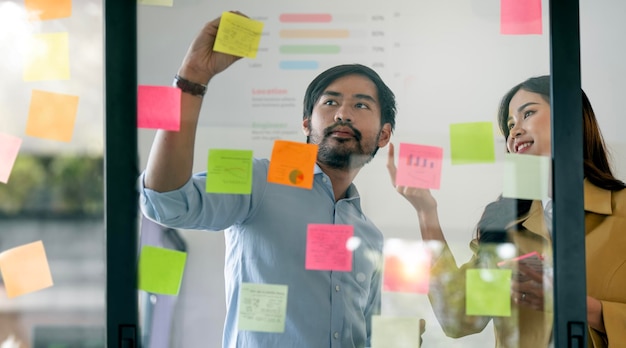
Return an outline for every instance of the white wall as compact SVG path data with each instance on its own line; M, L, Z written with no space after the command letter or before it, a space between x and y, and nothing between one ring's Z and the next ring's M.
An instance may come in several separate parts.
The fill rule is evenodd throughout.
M139 83L144 84L169 85L191 40L203 24L226 10L237 9L266 23L260 52L256 60L244 59L212 81L203 109L194 169L201 172L206 166L207 149L211 147L254 149L256 157L268 156L272 142L268 139L253 139L252 122L286 122L283 138L303 141L299 126L302 96L308 82L326 66L341 62L384 63L384 67L377 69L397 94L399 108L396 133L391 141L436 145L444 148L442 188L434 193L440 204L440 215L443 227L459 263L469 257L468 243L484 206L501 192L501 163L504 153L504 142L496 135L496 164L452 166L449 160L448 126L452 123L479 121L494 121L499 98L512 86L528 77L549 73L548 2L543 3L543 35L503 36L499 34L499 0L340 1L323 0L312 3L283 0L255 1L238 0L226 2L175 1L174 8L139 6ZM626 27L620 20L626 10L626 3L619 0L581 0L583 87L591 98L616 163L618 176L626 179L626 147L619 133L626 128L626 118L622 117L620 99L626 90L622 82L626 76L624 62L626 54L619 44ZM184 231L190 247L188 263L181 293L174 336L175 346L194 347L219 346L224 310L223 265L224 245L221 233ZM329 58L319 58L321 68L315 71L282 71L275 66L282 57L275 48L284 42L276 35L281 25L276 19L278 14L289 12L320 12L326 9L338 17L338 28L347 26L368 36L372 30L384 31L384 38L351 38L341 43L356 52ZM363 197L362 205L369 217L376 222L387 237L418 239L419 233L415 214L410 207L392 188L385 167L386 149L382 149L376 157L359 175L356 181ZM425 347L436 343L451 347L484 346L485 340L492 341L492 332L488 329L479 335L458 340L446 339L440 330L424 297L417 296L414 312L428 319ZM252 88L285 88L291 106L276 108L253 106ZM140 129L139 136L142 168L145 163L154 132ZM373 46L384 47L385 53L369 52ZM385 298L387 308L394 308L394 298ZM385 15L385 21L372 20L375 15ZM370 54L357 53L364 47Z

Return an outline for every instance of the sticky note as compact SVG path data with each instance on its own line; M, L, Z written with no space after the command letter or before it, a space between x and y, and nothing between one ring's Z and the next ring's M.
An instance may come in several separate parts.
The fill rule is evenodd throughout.
M313 185L313 175L315 163L317 156L318 146L314 144L308 144L283 140L275 140L268 171L268 182L303 188L311 189Z
M398 317L374 315L371 317L372 323L372 329L371 348L419 348L421 331L420 324L420 318L416 317Z
M503 197L534 200L540 200L549 197L549 186L550 178L551 158L546 156L539 156L509 153L505 155L504 167L503 190Z
M542 34L542 5L541 0L501 0L500 6L501 18L501 34L506 35L511 35Z
M491 122L472 122L470 123L459 123L450 125L451 161L453 165L463 164L484 163L491 163L495 162L494 138L493 133L493 127Z
M288 288L286 285L268 284L242 283L240 288L239 295L238 330L243 331L252 331L278 333L284 332L287 303Z
M510 296L511 290L511 279L512 271L509 269L468 269L466 272L466 315L493 316L511 316L511 300Z
M34 34L30 43L24 63L23 78L24 81L63 80L68 80L70 76L69 45L68 32L59 32L57 33L42 33Z
M430 272L432 253L430 249L422 241L412 241L397 239L386 239L383 251L384 257L383 280L383 291L427 294L429 292L430 278Z
M173 0L138 0L138 3L142 5L162 6L168 7L172 7L173 5Z
M9 178L22 143L22 139L18 137L4 133L0 133L0 182L4 183L8 183Z
M330 224L309 224L307 227L307 235L305 265L305 269L310 270L322 270L343 271L348 272L352 270L352 251L348 246L348 242L353 235L354 229L352 225Z
M443 157L443 148L440 147L414 144L400 143L399 148L399 158L396 175L396 185L419 188L436 189L440 189L441 172Z
M242 57L255 58L257 53L264 25L264 23L244 17L240 15L229 12L224 12L221 17L214 47L214 51L220 52Z
M33 90L31 94L31 99L26 129L26 134L29 136L66 142L71 141L73 133L78 106L79 97L71 95L49 92L38 90Z
M180 131L181 107L181 91L179 88L166 86L153 86L139 85L137 95L137 127L141 128L158 129L176 131Z
M0 253L0 268L8 297L12 298L47 288L52 286L53 282L44 246L42 240L10 249Z
M206 181L206 192L215 193L250 194L252 189L252 164L253 150L247 150L211 149L209 150Z
M30 20L46 20L70 17L72 12L72 0L24 0L24 4Z
M139 276L138 289L152 293L168 295L177 295L179 291L182 280L187 254L184 252L146 245L141 250L139 261Z

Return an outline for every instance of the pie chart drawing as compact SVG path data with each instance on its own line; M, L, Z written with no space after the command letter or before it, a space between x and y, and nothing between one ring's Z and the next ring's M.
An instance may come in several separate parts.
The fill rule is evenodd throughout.
M302 172L300 170L296 169L295 169L291 171L289 175L289 179L292 184L299 184L304 180L304 176Z

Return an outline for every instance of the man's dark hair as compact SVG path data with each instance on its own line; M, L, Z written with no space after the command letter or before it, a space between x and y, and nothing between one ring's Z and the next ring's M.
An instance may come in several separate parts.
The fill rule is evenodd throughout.
M381 126L388 122L391 126L392 132L395 127L396 103L394 94L377 73L370 68L360 64L346 64L333 67L323 72L312 81L307 88L304 99L303 106L303 119L310 118L315 104L319 99L324 91L331 83L339 78L350 75L360 75L365 77L372 81L376 86L381 110Z

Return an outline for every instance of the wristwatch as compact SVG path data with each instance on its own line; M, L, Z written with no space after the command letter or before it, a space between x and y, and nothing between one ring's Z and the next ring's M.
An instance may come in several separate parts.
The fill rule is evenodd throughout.
M192 82L178 75L175 75L173 83L173 87L178 87L182 92L190 94L201 98L205 95L207 87L208 86Z

